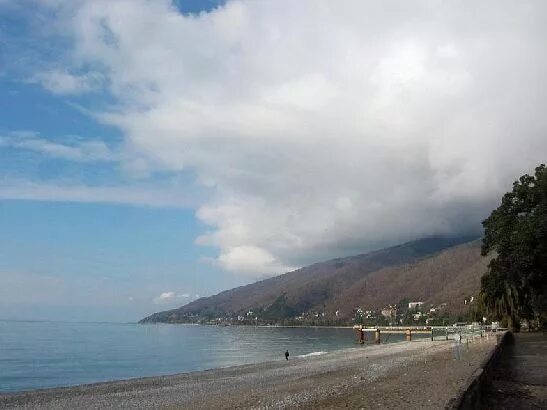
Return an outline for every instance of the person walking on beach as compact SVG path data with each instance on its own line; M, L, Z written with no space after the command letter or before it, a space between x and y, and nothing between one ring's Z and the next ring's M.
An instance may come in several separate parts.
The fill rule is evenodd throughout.
M289 359L289 352L290 351L286 350L285 355L286 360L288 361Z
M460 360L461 358L461 348L462 348L461 344L461 340L462 338L461 333L454 336L454 360Z

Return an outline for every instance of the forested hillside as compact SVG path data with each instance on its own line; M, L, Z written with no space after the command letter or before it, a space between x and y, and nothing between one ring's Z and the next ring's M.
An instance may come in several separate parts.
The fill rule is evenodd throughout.
M180 308L154 314L142 320L141 323L166 322L192 322L215 318L235 318L253 312L253 316L272 321L294 317L309 313L320 314L324 317L350 318L358 307L372 310L396 303L403 299L417 300L437 304L445 303L454 312L462 311L465 297L477 295L480 288L480 278L486 269L486 258L480 257L480 245L478 241L469 242L470 238L453 238L435 237L410 242L397 246L361 255L335 259L319 263L255 283L225 291L213 296L199 299Z

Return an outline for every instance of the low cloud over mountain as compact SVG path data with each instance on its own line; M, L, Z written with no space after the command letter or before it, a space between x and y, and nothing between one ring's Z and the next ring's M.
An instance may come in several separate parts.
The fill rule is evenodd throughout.
M210 12L195 15L183 14L169 1L90 1L43 2L36 12L54 13L52 35L65 38L70 47L61 51L62 61L39 61L40 73L33 73L32 81L42 81L44 88L63 95L92 93L109 95L109 106L93 107L93 115L123 132L122 163L126 170L138 170L139 178L157 173L175 178L181 173L192 172L198 182L211 192L197 208L197 215L206 227L197 242L219 248L215 263L231 271L254 276L278 274L318 259L355 253L426 235L474 233L514 178L545 160L547 149L545 105L547 60L545 18L546 2L429 3L342 1L231 1Z

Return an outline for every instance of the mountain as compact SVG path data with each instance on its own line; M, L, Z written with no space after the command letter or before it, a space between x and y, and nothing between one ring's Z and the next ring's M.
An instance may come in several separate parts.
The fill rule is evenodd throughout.
M307 312L316 312L333 317L338 310L337 318L350 318L354 313L356 307L369 310L377 310L405 299L422 301L426 303L437 304L445 303L454 312L464 311L463 300L472 295L477 295L480 288L480 278L485 271L488 259L480 256L480 241L467 237L431 237L364 254L321 262L269 279L225 291L213 296L201 298L177 309L156 313L141 320L140 323L166 322L170 323L194 321L198 318L231 317L244 316L248 311L259 312L262 319L279 320L294 317Z

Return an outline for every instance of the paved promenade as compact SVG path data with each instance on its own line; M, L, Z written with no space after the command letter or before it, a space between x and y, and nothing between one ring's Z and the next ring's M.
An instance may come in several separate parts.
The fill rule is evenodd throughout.
M547 333L516 333L515 338L515 344L504 349L495 377L487 393L485 407L489 409L547 409Z

